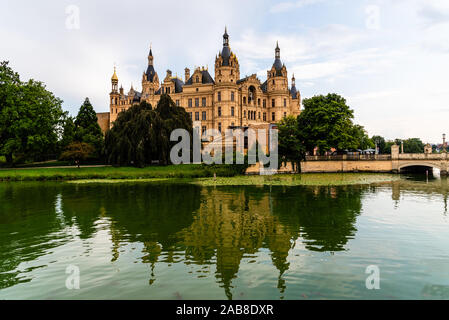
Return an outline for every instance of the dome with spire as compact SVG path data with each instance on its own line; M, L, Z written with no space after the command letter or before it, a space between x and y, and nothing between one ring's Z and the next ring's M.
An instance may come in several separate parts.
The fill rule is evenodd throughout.
M227 32L227 27L225 27L225 32L223 36L223 48L221 54L223 61L223 66L229 66L229 62L231 55L231 51L229 45L229 36Z
M279 76L283 74L281 72L283 65L280 58L280 50L278 42L277 41L275 52L275 60L273 66L274 67L276 71L276 75Z
M116 68L114 65L114 72L111 78L112 81L118 81L118 77L116 73Z

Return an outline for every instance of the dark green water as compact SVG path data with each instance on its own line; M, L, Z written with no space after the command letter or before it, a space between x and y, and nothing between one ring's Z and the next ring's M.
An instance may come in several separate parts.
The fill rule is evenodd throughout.
M183 184L145 184L75 185L64 183L0 183L0 299L338 299L449 299L449 219L447 211L448 180L417 181L405 180L379 185L328 187L205 187ZM364 282L368 276L365 272L368 265L378 266L380 273L380 290L368 290ZM67 268L70 264L80 269L80 289L69 290L66 286Z

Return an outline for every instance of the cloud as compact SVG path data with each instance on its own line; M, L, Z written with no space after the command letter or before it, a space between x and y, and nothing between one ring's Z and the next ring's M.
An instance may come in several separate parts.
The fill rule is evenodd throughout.
M311 5L325 1L323 0L298 0L300 1L292 2L282 2L275 5L270 8L270 13L280 13L288 11L292 9L296 9Z

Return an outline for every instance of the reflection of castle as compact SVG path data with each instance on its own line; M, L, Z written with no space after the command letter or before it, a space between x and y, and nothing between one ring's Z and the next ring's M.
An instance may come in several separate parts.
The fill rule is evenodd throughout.
M270 70L267 71L267 80L262 84L255 74L240 79L240 66L236 55L231 50L229 42L229 36L226 31L223 37L223 48L215 58L215 74L213 79L207 68L196 68L191 76L190 70L186 67L184 82L179 77L174 77L171 71L167 69L167 73L161 84L155 68L153 53L151 48L148 57L148 66L142 77L142 92L137 91L132 87L126 95L122 87L118 88L118 77L115 71L111 79L112 87L110 94L110 112L97 114L100 126L104 131L111 127L120 112L126 110L134 104L145 101L156 107L162 93L169 94L177 106L183 106L191 116L193 121L201 121L202 130L213 129L224 130L230 126L250 126L254 124L264 124L275 123L287 115L297 115L300 111L300 93L295 86L295 79L293 75L290 89L288 83L287 68L280 60L280 49L277 44L275 51L275 60Z

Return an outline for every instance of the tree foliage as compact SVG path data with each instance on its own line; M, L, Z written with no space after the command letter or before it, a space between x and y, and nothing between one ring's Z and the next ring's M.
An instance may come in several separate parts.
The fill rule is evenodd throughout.
M278 149L279 159L280 164L285 164L288 162L290 162L294 170L300 172L300 162L305 159L305 152L306 150L303 142L301 139L300 133L298 127L298 119L292 116L287 116L281 120L278 124L278 142L279 146Z
M304 143L306 149L309 153L313 153L315 147L318 147L319 153L322 154L334 148L338 150L352 149L356 149L359 143L354 135L354 126L352 121L353 117L353 111L348 107L344 98L336 94L329 94L325 96L321 95L312 97L303 101L304 109L298 117L298 128L301 139Z
M74 161L77 165L79 169L80 162L85 160L89 158L95 151L95 148L91 145L87 143L81 142L72 142L67 146L65 150L61 155L60 159L63 160L67 160Z
M152 106L145 102L133 106L127 110L120 113L112 128L107 133L105 139L105 152L108 162L115 165L131 165L142 167L155 161L165 165L170 163L170 151L173 145L178 142L170 142L171 132L175 129L185 129L192 134L192 122L190 117L184 108L176 106L168 94L162 94L156 109L153 110Z
M44 155L51 153L56 153L58 148L58 128L61 124L64 113L61 106L63 102L47 90L43 83L31 79L26 82L20 81L19 74L15 72L9 67L8 62L4 61L0 63L0 155L4 155L8 163L12 164L14 158L28 158L36 160L40 160Z
M73 141L87 143L94 147L94 151L91 156L94 158L100 158L103 152L104 142L104 137L98 122L97 118L96 113L88 98L86 98L84 102L81 106L77 115L74 122L74 128ZM70 120L68 124L70 131Z

